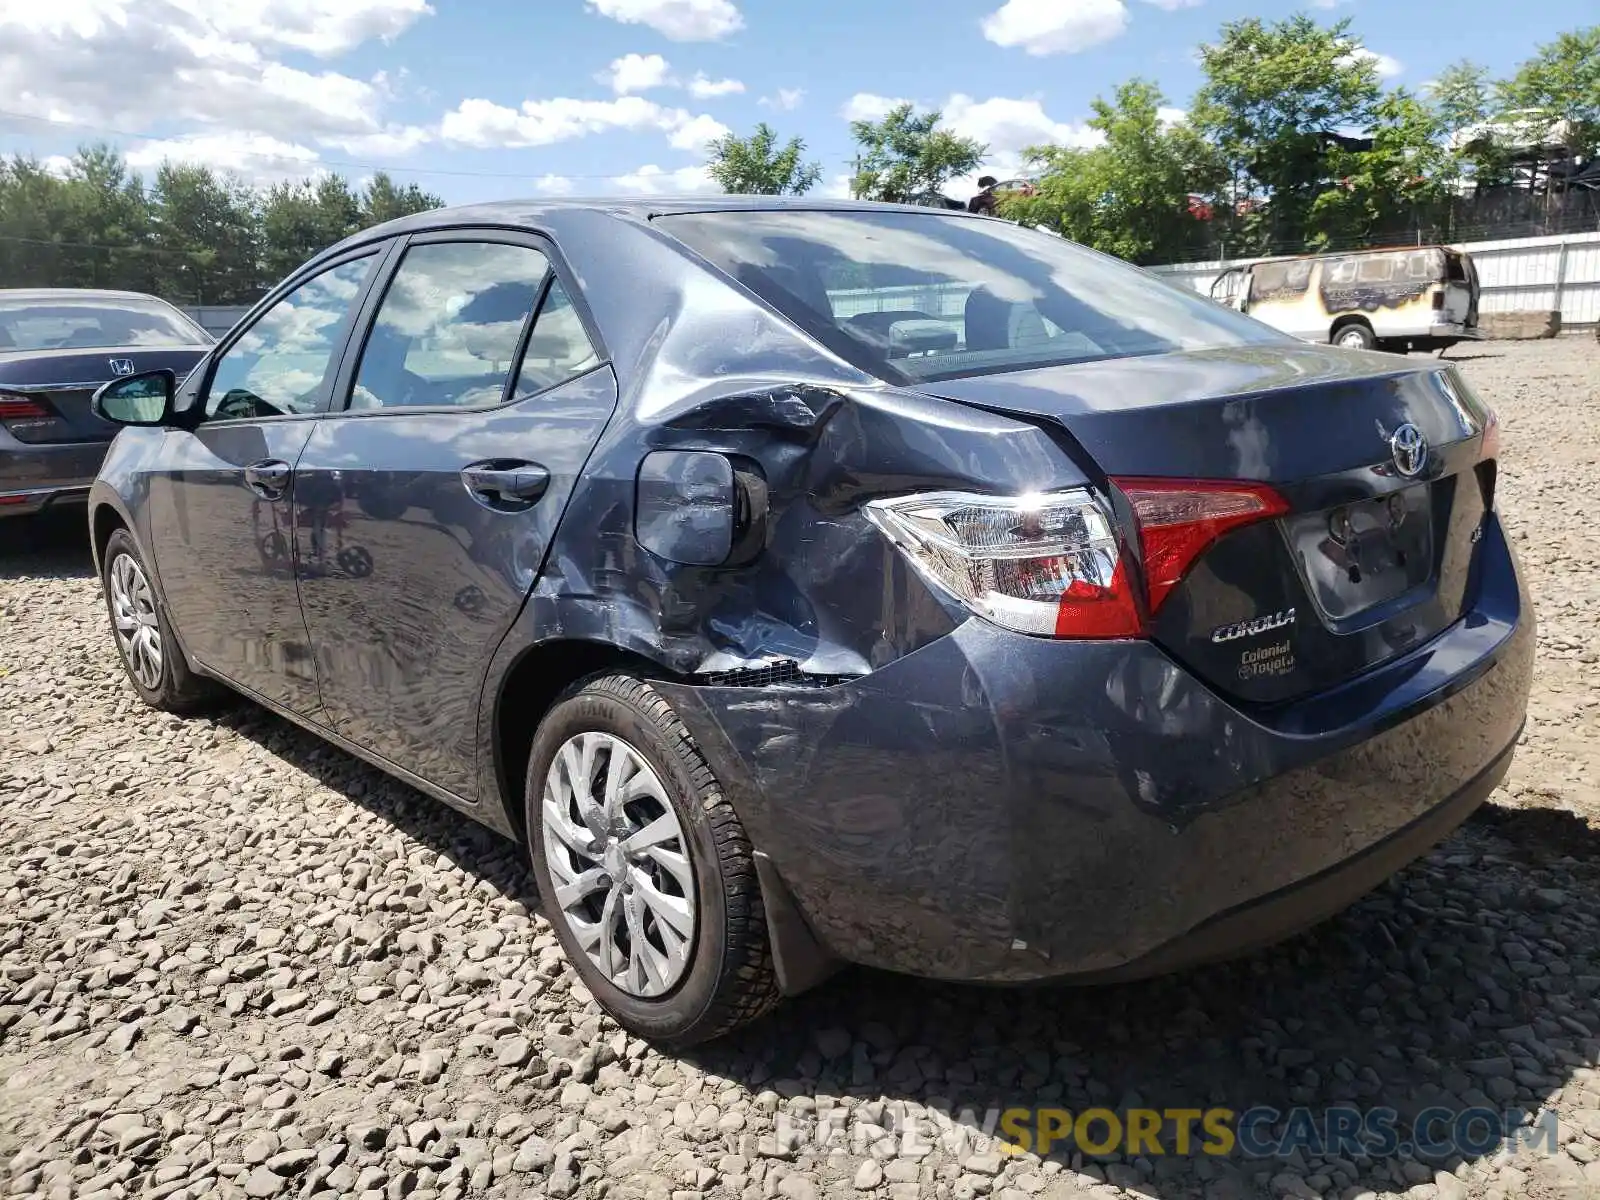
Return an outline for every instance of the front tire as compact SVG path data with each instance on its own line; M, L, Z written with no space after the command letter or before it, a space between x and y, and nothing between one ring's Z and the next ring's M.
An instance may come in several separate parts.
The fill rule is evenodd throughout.
M166 619L137 546L124 528L113 531L104 550L102 583L115 642L128 679L142 700L153 708L177 714L191 714L214 706L227 695L220 686L191 672Z
M1336 345L1342 348L1360 350L1373 350L1376 345L1376 339L1371 327L1362 322L1357 321L1343 325L1335 331L1331 340Z
M751 844L708 764L673 710L647 682L622 674L590 678L569 691L547 714L533 742L525 790L525 828L542 906L582 983L623 1028L666 1048L682 1048L717 1037L766 1013L779 998Z

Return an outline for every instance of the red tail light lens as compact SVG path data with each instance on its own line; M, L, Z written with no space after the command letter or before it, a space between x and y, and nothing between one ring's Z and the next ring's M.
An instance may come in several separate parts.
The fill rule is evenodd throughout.
M1200 555L1223 534L1237 528L1288 513L1288 503L1269 485L1224 481L1124 478L1111 480L1128 500L1139 525L1150 612L1153 616Z
M38 401L11 393L0 393L0 423L8 423L14 421L49 419L54 415L51 409Z

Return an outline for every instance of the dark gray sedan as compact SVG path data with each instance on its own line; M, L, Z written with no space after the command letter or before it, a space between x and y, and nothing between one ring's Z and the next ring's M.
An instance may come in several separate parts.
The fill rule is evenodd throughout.
M114 634L134 688L151 706L183 712L240 692L528 846L544 907L586 987L628 1030L675 1045L719 1035L850 961L946 980L1129 979L1251 949L1331 915L1440 840L1482 802L1506 771L1524 718L1533 649L1533 612L1495 507L1498 425L1452 366L1304 344L1118 262L996 219L910 207L732 197L706 201L510 203L426 213L365 232L319 256L263 301L180 386L170 370L109 384L96 403L124 424L90 496L90 525Z
M59 502L82 502L117 427L92 413L90 399L100 384L114 378L163 368L184 376L214 343L214 338L176 308L152 296L129 292L69 289L0 289L0 517L36 513Z

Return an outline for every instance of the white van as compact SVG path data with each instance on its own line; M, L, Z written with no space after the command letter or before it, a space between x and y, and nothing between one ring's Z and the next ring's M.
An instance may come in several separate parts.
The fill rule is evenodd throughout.
M1264 260L1226 271L1212 283L1211 297L1301 339L1363 349L1409 350L1442 350L1463 340L1477 338L1479 281L1469 254L1442 245L1357 251Z

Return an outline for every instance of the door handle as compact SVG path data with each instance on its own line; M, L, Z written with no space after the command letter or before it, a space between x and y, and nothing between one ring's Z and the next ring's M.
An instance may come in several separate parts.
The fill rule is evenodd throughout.
M493 507L511 510L520 510L532 506L547 490L550 480L549 472L540 464L515 460L490 460L465 466L460 473L464 485L474 498Z
M289 464L280 460L262 460L245 466L243 473L246 485L254 492L266 499L275 500L282 498L289 484L292 472Z

